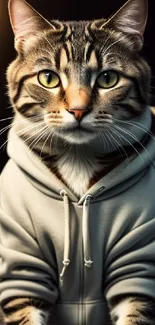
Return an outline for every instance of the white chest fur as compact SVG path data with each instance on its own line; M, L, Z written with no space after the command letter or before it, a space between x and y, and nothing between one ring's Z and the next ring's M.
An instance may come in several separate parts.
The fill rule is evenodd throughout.
M79 149L75 148L73 149L69 149L69 152L67 151L60 156L59 157L55 165L56 166L59 173L62 177L67 186L79 197L81 196L87 191L89 184L90 181L95 174L95 173L100 171L103 167L98 161L93 152L87 152L87 153L81 148Z

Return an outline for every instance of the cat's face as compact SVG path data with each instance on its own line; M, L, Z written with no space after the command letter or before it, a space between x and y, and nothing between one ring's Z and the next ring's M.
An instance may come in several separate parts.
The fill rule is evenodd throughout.
M60 137L71 143L86 143L98 136L102 135L105 131L109 132L119 120L127 120L142 113L144 106L147 102L150 72L146 62L139 57L138 53L142 43L142 35L146 21L144 9L140 12L141 20L133 25L134 12L138 13L139 5L146 4L145 0L131 0L110 21L102 20L91 22L47 22L22 0L10 0L10 13L16 36L16 47L18 51L18 58L9 66L8 73L9 93L15 110L32 124L37 123L46 135ZM127 14L130 8L133 15ZM129 24L122 27L123 22ZM30 128L30 133L35 131Z

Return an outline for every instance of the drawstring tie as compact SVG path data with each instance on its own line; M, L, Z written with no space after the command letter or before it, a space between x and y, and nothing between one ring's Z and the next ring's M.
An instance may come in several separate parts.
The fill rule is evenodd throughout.
M63 280L64 274L66 270L70 263L70 217L69 204L69 200L67 192L64 190L60 190L60 194L63 199L64 205L65 222L64 241L64 249L63 262L63 266L62 270L60 274L60 281L61 285L63 284ZM92 195L87 195L83 204L83 209L82 230L83 247L84 253L84 264L87 268L91 268L93 262L91 258L90 246L89 225L89 209L90 201L92 197Z
M91 258L90 248L90 244L89 227L89 207L90 201L92 197L91 195L87 195L84 202L83 207L83 216L82 231L83 239L84 257L84 263L86 267L91 268L91 266L93 262Z
M60 193L61 197L62 196L64 204L65 220L65 225L64 242L64 251L63 262L63 266L62 270L60 274L60 283L63 284L63 277L66 270L70 263L69 255L70 253L70 222L69 205L69 199L66 191L62 190Z

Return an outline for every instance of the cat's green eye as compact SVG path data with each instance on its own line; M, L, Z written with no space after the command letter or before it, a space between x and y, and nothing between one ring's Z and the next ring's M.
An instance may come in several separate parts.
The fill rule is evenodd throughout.
M97 78L97 85L102 88L106 89L114 87L118 82L119 80L119 73L116 71L112 70L109 70L105 71L99 74L99 76Z
M54 88L59 86L60 84L60 79L58 75L54 72L50 70L43 70L38 73L38 80L41 85L47 88Z

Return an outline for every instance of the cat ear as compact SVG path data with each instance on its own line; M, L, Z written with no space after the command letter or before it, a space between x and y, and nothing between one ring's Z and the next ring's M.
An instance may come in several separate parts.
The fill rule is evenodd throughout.
M54 25L48 21L29 4L24 0L9 0L8 7L9 12L10 20L14 34L15 34L15 46L18 51L19 47L19 43L24 40L28 37L37 34L37 32L46 29L51 29L56 30L58 27L60 30L60 26Z
M109 27L113 26L114 27L118 30L122 32L126 33L134 37L135 36L139 42L140 47L142 47L143 41L143 36L145 29L147 21L148 11L148 4L147 0L128 0L112 17L105 22L105 19L104 21L100 23L100 28L98 23L98 29L102 30L104 28L109 26Z

